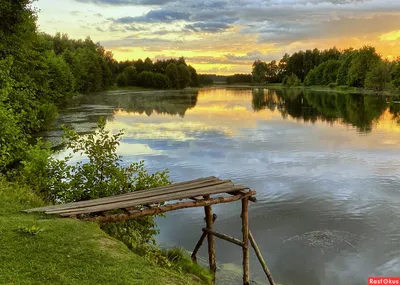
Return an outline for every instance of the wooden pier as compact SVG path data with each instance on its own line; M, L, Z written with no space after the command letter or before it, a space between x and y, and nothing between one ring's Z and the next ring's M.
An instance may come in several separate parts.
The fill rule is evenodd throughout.
M257 257L271 285L275 285L274 281L255 240L249 229L249 220L248 211L249 201L256 202L255 196L256 192L245 186L235 185L229 180L222 180L213 176L184 182L176 183L166 186L132 192L115 196L58 205L25 210L25 212L42 212L51 215L74 218L84 221L94 221L99 223L114 222L119 222L151 215L155 215L175 210L196 207L204 207L206 227L202 229L202 234L192 254L192 260L196 263L196 256L198 251L206 238L208 245L209 265L215 281L216 267L216 254L214 236L242 247L243 259L243 285L250 285L250 271L249 257L250 245L254 249ZM240 200L242 205L241 217L242 221L242 240L214 231L213 226L217 217L212 211L212 205L232 202ZM113 214L108 212L122 209L123 213Z

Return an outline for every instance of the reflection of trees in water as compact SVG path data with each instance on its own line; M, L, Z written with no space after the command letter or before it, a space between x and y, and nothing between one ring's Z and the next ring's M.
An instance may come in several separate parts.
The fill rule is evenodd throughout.
M188 109L195 107L197 100L198 93L188 93L184 94L140 94L130 97L128 102L126 102L118 107L124 109L124 111L142 114L144 113L149 116L154 113L159 114L178 115L183 117Z
M145 114L149 116L154 113L159 114L177 115L184 117L187 110L193 108L197 103L198 92L177 92L173 91L159 92L137 92L129 94L129 90L128 92L116 93L109 92L109 93L89 95L81 97L77 103L78 106L84 106L93 105L96 111L103 108L104 106L104 112L103 116L110 120L112 120L116 110L122 110L131 113ZM93 112L94 116L97 112Z
M368 132L372 130L373 123L376 122L387 108L387 102L388 98L381 96L364 95L358 94L326 93L298 89L276 90L269 90L257 89L253 91L253 109L256 111L267 108L273 111L277 108L285 119L289 116L295 119L299 119L308 122L324 121L330 123L339 121L345 124L349 124L356 127L362 132ZM394 116L398 118L400 114L400 104L390 104L389 110ZM389 102L393 102L393 97Z

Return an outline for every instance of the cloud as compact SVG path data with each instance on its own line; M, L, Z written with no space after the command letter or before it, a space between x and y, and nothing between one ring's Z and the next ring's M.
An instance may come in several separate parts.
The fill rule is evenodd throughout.
M224 23L214 22L196 22L198 23L190 24L185 26L185 29L190 30L196 32L200 32L213 33L222 32L232 27L229 25Z
M134 17L124 17L116 19L113 20L114 23L122 24L139 23L169 23L182 20L185 21L189 20L189 14L170 10L165 10L159 9L161 10L152 10L150 11L146 14L142 16Z
M172 0L75 0L75 1L83 3L92 3L102 5L112 5L118 6L139 5L161 5L174 1Z

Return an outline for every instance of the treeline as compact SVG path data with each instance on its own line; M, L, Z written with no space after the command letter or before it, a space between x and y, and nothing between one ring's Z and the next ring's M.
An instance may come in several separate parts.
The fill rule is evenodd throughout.
M116 68L116 81L119 87L132 86L136 86L150 88L167 89L171 88L178 89L186 88L188 86L195 87L199 85L197 72L192 66L188 65L183 57L177 59L158 60L154 63L150 58L146 58L144 61L140 59L136 61L129 61L129 60L117 63Z
M0 0L0 14L2 19L0 26L0 174L19 167L26 158L31 134L45 128L57 115L57 106L64 104L76 94L89 93L105 90L115 86L117 82L123 85L134 85L155 88L183 88L189 85L198 85L196 69L187 65L183 58L158 61L154 63L149 59L144 60L119 62L114 59L112 53L106 50L99 44L94 43L90 38L79 40L70 39L66 34L57 34L53 36L38 32L36 24L36 13L31 4L32 0L18 0L14 1Z
M374 47L368 46L358 49L352 49L340 50L333 48L321 51L317 49L303 51L299 51L291 55L285 54L279 62L273 61L268 63L257 60L253 63L252 76L253 81L260 84L267 83L281 83L286 86L297 86L302 84L306 86L318 85L341 86L346 86L382 90L396 88L400 88L400 59L393 61L389 61L382 58L376 51Z
M251 83L252 81L252 75L250 74L233 74L235 75L227 76L226 81L227 84L231 84L246 83Z

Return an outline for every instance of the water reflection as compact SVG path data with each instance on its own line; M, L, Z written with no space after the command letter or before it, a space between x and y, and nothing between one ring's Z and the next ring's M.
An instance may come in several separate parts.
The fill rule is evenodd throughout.
M369 275L397 275L400 267L400 170L400 127L399 122L400 106L398 98L294 90L240 89L209 89L196 92L179 92L175 91L151 92L115 91L80 98L76 104L61 114L59 123L69 123L84 133L94 127L99 116L107 116L107 129L113 131L126 130L119 150L126 164L143 158L151 172L167 168L175 182L213 175L232 180L257 190L258 203L250 206L251 228L276 280L285 285L334 284L365 284ZM189 209L169 213L166 219L159 219L160 234L157 241L170 245L179 245L191 251L200 236L203 223L203 209ZM217 230L240 238L240 204L214 206L214 212L218 215ZM241 259L240 248L217 240L217 260L219 264L234 264L240 267ZM253 255L251 261L251 277L265 284L265 278ZM229 277L218 280L231 280L220 285L241 284L239 276L235 284ZM56 138L59 133L57 124L49 134ZM323 246L309 246L311 237L317 240L310 244ZM200 253L206 255L205 246Z
M388 110L392 115L392 120L399 120L400 103L396 102L397 97L390 97L354 94L348 94L328 92L320 92L308 90L294 89L278 90L256 89L253 91L252 106L255 111L263 110L267 108L272 111L278 110L282 115L283 118L291 117L306 122L312 122L323 121L329 123L336 123L347 124L355 127L361 132L369 133L373 128L373 125L380 120L383 113Z

